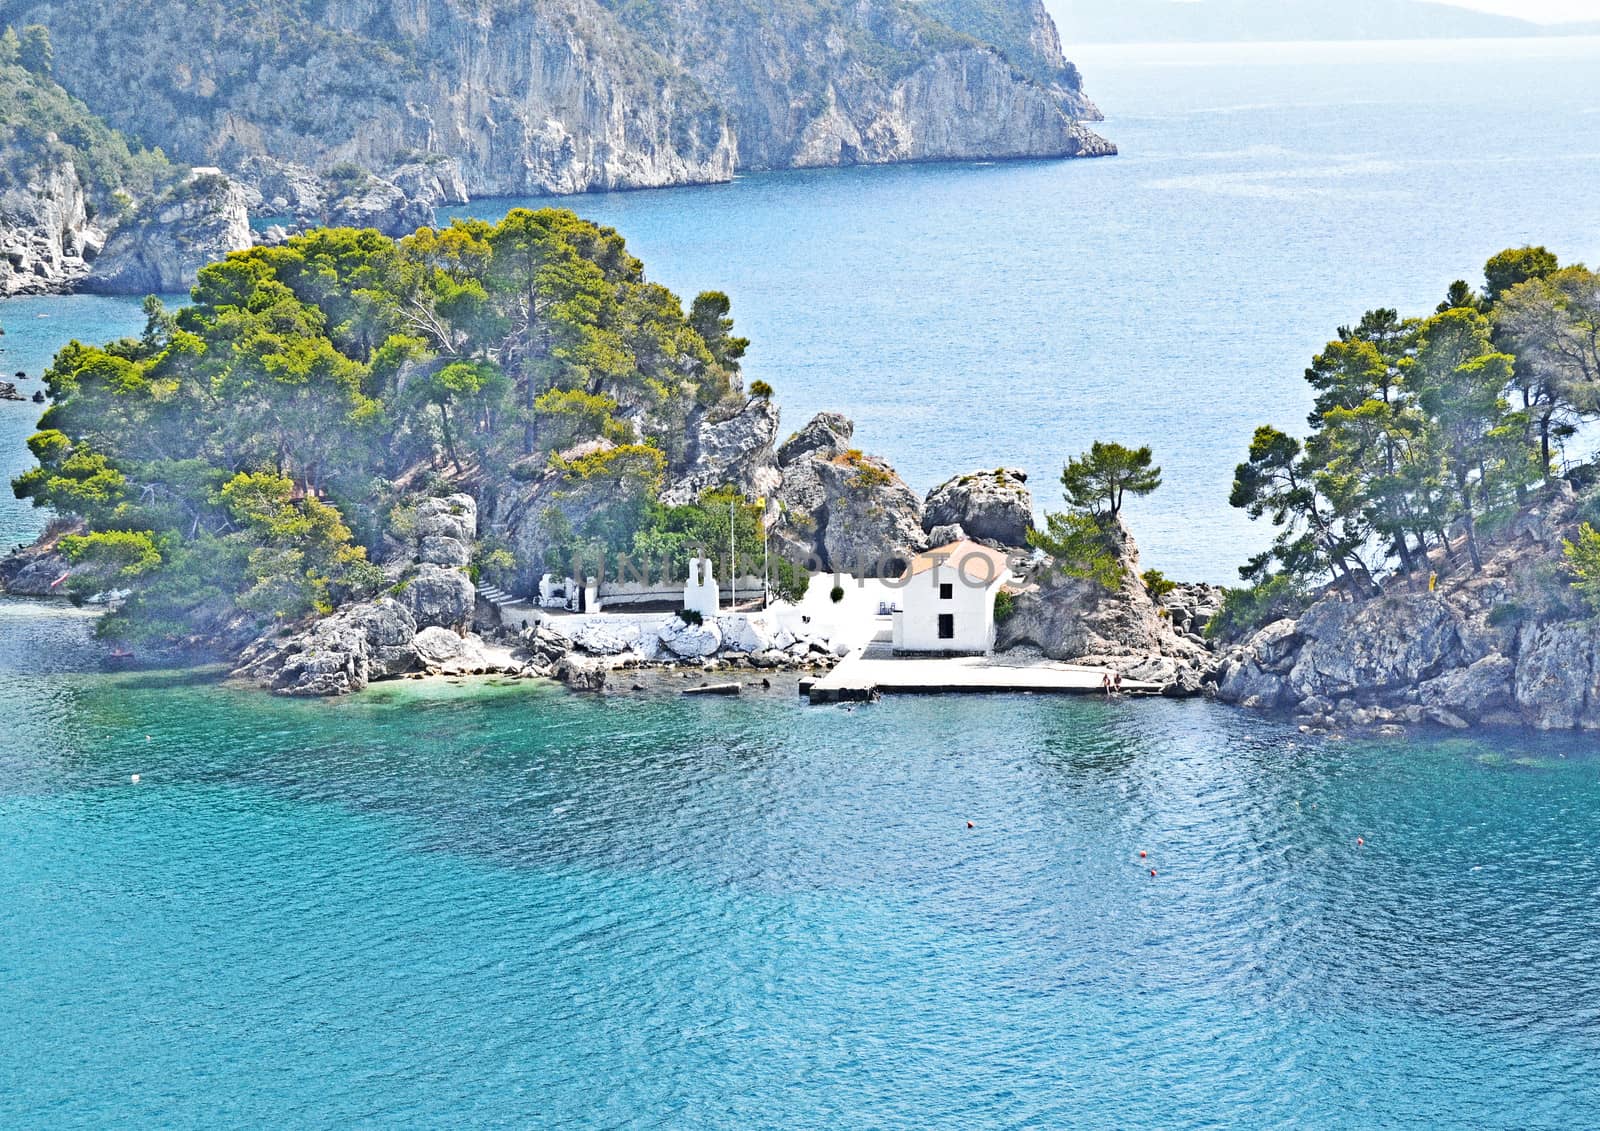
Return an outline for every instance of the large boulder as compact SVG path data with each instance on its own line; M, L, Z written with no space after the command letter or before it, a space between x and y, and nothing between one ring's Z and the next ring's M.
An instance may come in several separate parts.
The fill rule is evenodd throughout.
M1546 622L1525 626L1519 635L1514 691L1517 706L1530 725L1544 730L1569 730L1581 724L1600 727L1600 693L1596 690L1595 656L1597 648L1597 629L1585 622Z
M958 524L968 537L998 548L1018 548L1028 546L1027 536L1033 525L1033 499L1026 485L1027 475L1019 470L1002 468L989 471L974 472L952 478L930 492L925 502L923 518L924 529L932 535L936 528Z
M705 490L732 486L748 497L763 498L773 493L781 481L774 448L779 422L779 409L768 399L753 399L731 415L715 413L691 424L689 445L683 470L675 474L660 499L669 506L693 503Z
M242 186L215 170L196 170L189 178L117 228L105 246L82 288L95 293L144 295L187 291L194 283L200 268L253 245L245 192Z
M346 608L287 638L269 634L245 649L233 674L283 695L297 697L328 697L362 691L371 681L396 677L414 669L420 663L415 643L417 625L408 608L387 597Z
M70 570L70 564L63 554L40 548L29 548L0 560L0 591L16 596L44 597L49 596L64 596L56 582Z
M595 617L576 620L567 632L570 640L577 649L589 654L613 656L639 651L642 643L639 625L631 619L608 617Z
M399 598L411 612L418 627L438 627L464 630L470 623L476 605L476 587L462 570L427 563L418 566L416 575L403 585Z
M677 657L684 659L696 659L709 658L722 647L722 634L716 622L712 621L701 624L691 624L679 618L671 618L659 631L660 644Z
M417 559L419 563L455 568L465 568L471 563L471 544L452 537L433 536L419 539L417 551Z
M898 576L916 555L929 547L922 526L922 502L884 460L851 452L832 459L816 461L815 467L826 496L824 524L819 545L829 568L861 576Z
M1330 596L1317 603L1298 620L1297 634L1307 640L1288 679L1299 698L1323 697L1333 699L1379 695L1399 689L1414 688L1453 667L1465 667L1478 657L1463 656L1460 613L1432 593L1394 595L1357 603Z
M1418 690L1424 706L1450 712L1474 723L1489 713L1512 706L1516 665L1504 655L1494 654L1479 660L1466 668L1455 669L1422 684Z
M783 442L777 454L780 467L785 468L814 453L829 457L840 454L848 449L854 432L854 423L840 413L820 413L814 417L800 430Z
M1117 551L1120 567L1118 587L1109 589L1095 581L1069 576L1046 567L1014 598L1012 615L997 626L997 648L1002 651L1025 646L1036 647L1055 660L1071 660L1093 655L1126 654L1160 654L1164 637L1162 617L1138 577L1139 558L1137 544L1125 527L1118 526Z
M725 651L743 653L753 655L771 650L775 647L776 635L770 626L763 621L742 615L717 618L717 623L722 639L722 646ZM791 635L789 643L794 641Z
M842 446L853 434L853 426L843 417L826 413L815 418L781 447L778 458L783 480L777 494L779 518L774 531L776 547L787 556L818 568L866 576L897 576L916 554L929 547L923 525L922 502L885 461Z
M456 494L447 497L426 499L417 505L415 512L416 537L420 540L432 538L451 538L470 544L476 536L477 522L477 504L470 495Z
M1256 658L1245 654L1231 656L1220 668L1216 695L1222 701L1269 711L1284 705L1291 698L1286 679L1281 675L1265 670Z

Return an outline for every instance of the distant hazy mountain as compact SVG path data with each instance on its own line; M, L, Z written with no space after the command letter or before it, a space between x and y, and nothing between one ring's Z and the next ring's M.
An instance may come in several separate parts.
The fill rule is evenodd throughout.
M1483 13L1423 0L1046 0L1066 42L1188 42L1438 38L1549 35L1600 31L1600 25L1550 27L1510 17Z

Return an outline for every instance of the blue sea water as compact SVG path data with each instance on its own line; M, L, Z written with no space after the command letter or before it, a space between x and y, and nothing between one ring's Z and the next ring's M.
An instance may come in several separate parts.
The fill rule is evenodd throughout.
M1226 504L1233 473L1259 423L1301 430L1310 404L1301 374L1320 347L1373 306L1429 313L1457 277L1478 281L1487 258L1506 246L1543 242L1570 260L1600 261L1600 40L1501 43L1100 47L1075 52L1122 155L1114 160L851 169L752 176L728 186L570 198L577 212L620 228L657 278L682 293L726 289L742 332L754 341L746 371L773 384L791 429L825 408L852 416L861 448L886 455L919 492L958 472L1007 464L1029 470L1040 505L1059 504L1055 480L1065 459L1100 438L1154 446L1167 476L1161 493L1129 507L1147 562L1174 576L1225 582L1266 536ZM459 211L496 218L515 202L482 201Z
M1600 747L1564 737L1332 743L1204 703L908 698L854 711L806 708L790 693L710 704L666 695L588 700L532 684L498 688L402 685L336 704L283 702L190 676L95 674L83 615L0 602L0 986L0 1127L299 1126L1561 1128L1600 1126Z
M104 673L85 613L0 600L0 1128L285 1126L1591 1128L1600 1116L1600 743L1570 737L1503 734L1339 742L1203 703L904 698L857 709L805 709L789 689L733 701L572 697L543 685L392 685L340 703L289 703L219 686L214 674ZM1299 368L1332 327L1380 301L1417 309L1499 247L1533 238L1576 258L1600 258L1595 45L1467 45L1086 52L1080 59L1125 156L1110 162L858 170L752 177L731 186L564 201L623 229L656 276L681 291L724 286L755 345L749 372L777 384L790 424L825 406L856 414L863 446L888 454L921 488L962 467L1020 461L1038 474L1098 435L1155 442L1170 484L1134 516L1154 566L1221 578L1259 537L1217 504L1252 425L1304 414ZM137 332L137 302L56 298L0 303L0 371L37 371L61 342ZM20 470L36 406L0 404L0 466ZM39 516L0 500L0 535L28 537Z

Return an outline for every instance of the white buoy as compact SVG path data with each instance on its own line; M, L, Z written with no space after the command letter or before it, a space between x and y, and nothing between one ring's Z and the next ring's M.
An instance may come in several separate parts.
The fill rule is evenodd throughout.
M136 773L132 774L130 780L132 784L139 784L141 780L141 775Z

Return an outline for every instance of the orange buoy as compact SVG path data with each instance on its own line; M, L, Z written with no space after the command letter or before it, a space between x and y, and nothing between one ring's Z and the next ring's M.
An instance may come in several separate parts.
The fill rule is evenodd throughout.
M1356 842L1358 846L1364 846L1364 838L1358 837Z
M1154 869L1150 869L1150 877L1157 877L1157 871Z
M1139 858L1143 859L1147 858L1147 852L1142 849L1139 853Z

